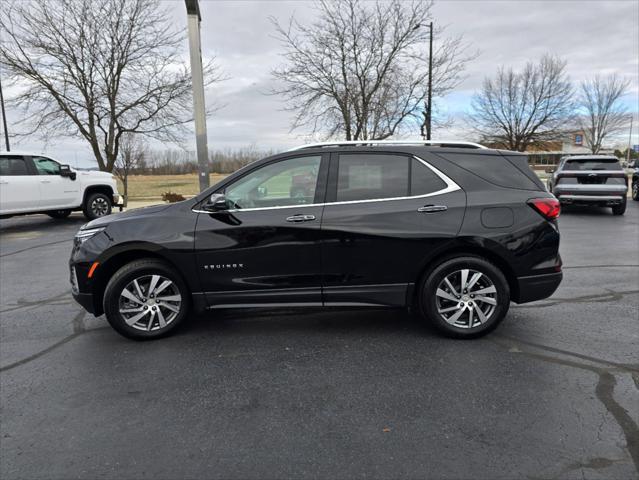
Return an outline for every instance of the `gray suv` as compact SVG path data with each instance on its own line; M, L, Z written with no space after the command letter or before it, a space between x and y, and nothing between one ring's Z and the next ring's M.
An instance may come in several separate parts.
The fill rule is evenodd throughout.
M563 157L548 182L548 190L555 195L562 205L568 205L572 204L579 205L610 206L614 215L623 215L626 208L628 185L627 177L618 159L614 156L584 155L578 156Z

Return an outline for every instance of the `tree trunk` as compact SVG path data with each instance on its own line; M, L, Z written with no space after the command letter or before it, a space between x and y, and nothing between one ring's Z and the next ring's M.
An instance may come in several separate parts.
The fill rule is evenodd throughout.
M123 207L126 208L128 204L128 172L126 173L123 179L123 190L124 188L123 197L124 197L123 202Z

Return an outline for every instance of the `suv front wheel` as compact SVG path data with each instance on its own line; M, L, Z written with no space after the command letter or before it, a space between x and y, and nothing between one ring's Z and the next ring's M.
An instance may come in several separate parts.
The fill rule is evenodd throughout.
M452 258L435 267L422 281L419 293L419 306L422 314L434 327L447 336L458 338L473 338L485 335L497 327L508 311L510 302L510 291L508 283L502 272L494 265L481 257L464 256Z
M83 206L83 213L87 219L92 220L110 214L112 209L112 205L110 197L103 193L93 193L88 195Z
M116 331L128 338L142 340L162 337L170 333L184 321L188 314L190 303L190 296L187 286L178 273L170 266L164 262L152 259L145 259L132 262L121 267L109 281L104 294L104 310L107 320Z

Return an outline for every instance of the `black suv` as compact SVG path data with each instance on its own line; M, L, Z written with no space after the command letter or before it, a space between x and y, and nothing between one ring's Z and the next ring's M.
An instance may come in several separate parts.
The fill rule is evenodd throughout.
M296 306L385 307L412 307L446 335L472 338L493 330L506 315L511 301L522 303L546 298L554 292L562 279L558 227L559 203L528 167L526 155L493 150L469 143L433 143L349 142L306 146L249 164L191 200L136 210L88 222L76 235L70 262L73 297L95 316L104 313L115 330L130 338L143 339L166 335L185 321L191 308L198 312L223 308Z

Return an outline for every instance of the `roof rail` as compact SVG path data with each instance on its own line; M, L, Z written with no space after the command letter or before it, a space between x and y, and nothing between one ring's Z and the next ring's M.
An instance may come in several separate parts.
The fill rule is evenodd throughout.
M354 141L345 141L323 142L307 144L293 148L287 151L292 151L313 148L339 146L355 146L378 145L409 145L436 146L454 148L463 148L486 149L488 148L478 143L463 141L449 141L421 140L417 141L413 140L356 140Z

